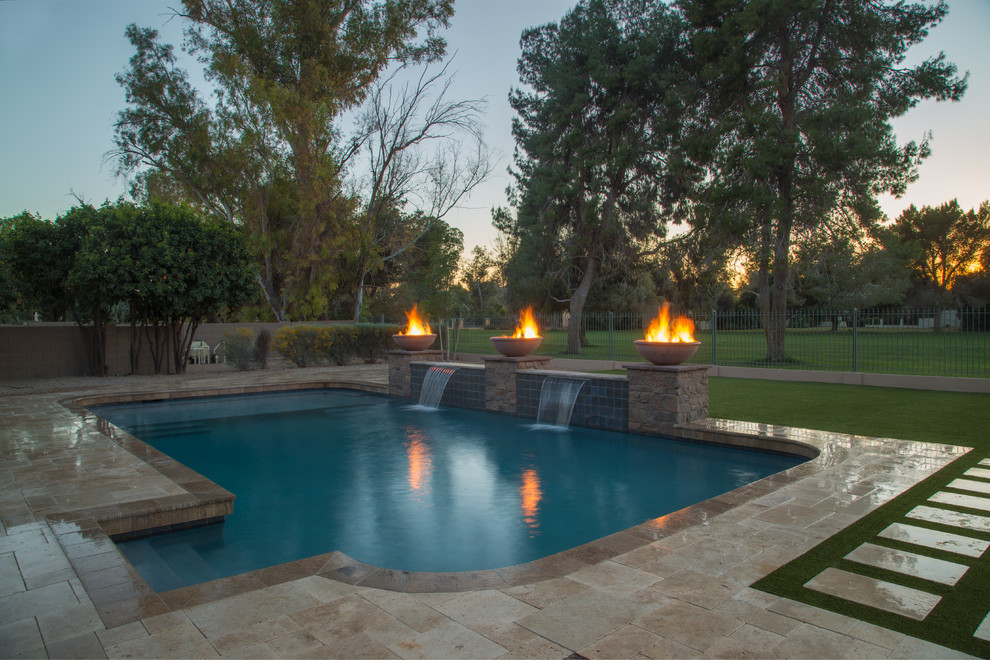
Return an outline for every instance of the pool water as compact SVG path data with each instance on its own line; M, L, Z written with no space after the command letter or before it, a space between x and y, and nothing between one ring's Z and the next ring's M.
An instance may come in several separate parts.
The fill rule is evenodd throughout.
M584 428L540 429L521 418L453 408L425 410L386 396L342 390L313 390L96 407L96 413L234 493L237 499L225 523L120 542L118 546L156 592L171 589L338 550L359 561L391 569L440 572L491 569L523 563L565 550L683 508L801 463L801 458Z

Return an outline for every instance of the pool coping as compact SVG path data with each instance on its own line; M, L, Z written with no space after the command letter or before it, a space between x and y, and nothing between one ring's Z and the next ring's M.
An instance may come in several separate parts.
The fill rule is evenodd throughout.
M512 587L562 577L707 522L717 516L850 459L855 436L726 420L708 419L677 426L675 437L687 440L746 447L814 457L797 466L669 514L532 562L491 570L442 573L430 573L393 570L362 563L337 550L291 562L156 594L118 551L109 536L129 531L158 517L167 525L186 524L189 516L206 511L208 506L231 505L234 495L104 420L85 407L98 404L311 389L349 389L386 394L388 386L360 381L338 380L304 380L243 386L100 394L69 397L58 402L119 446L187 490L191 497L167 501L157 500L47 514L51 529L108 628L149 617L316 575L355 586L409 593L461 592ZM113 550L119 557L117 581L113 589L103 588L103 571L88 571L87 558ZM879 439L886 443L917 444L893 439ZM952 450L970 449L938 444Z

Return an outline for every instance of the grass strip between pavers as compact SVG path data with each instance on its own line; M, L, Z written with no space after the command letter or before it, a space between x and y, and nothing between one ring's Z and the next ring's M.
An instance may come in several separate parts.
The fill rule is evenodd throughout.
M990 609L990 549L977 558L878 537L879 533L895 522L990 541L990 533L955 527L904 517L915 507L921 505L990 517L990 512L974 510L926 501L931 495L946 488L947 484L988 456L987 451L973 450L866 516L752 585L756 589L835 612L977 656L990 658L990 643L972 636ZM810 589L803 586L829 567L898 584L941 596L941 600L922 622ZM847 560L845 556L866 542L962 564L970 567L956 585L951 586ZM968 475L966 479L990 482Z

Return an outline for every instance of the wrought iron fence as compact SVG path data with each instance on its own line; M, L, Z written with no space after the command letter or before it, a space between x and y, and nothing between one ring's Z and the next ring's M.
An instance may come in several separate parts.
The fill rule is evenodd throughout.
M759 311L719 310L686 313L694 321L701 348L689 362L731 366L962 377L990 377L990 309L953 309L831 310L796 309L786 312L785 360L772 362L767 359L767 346ZM581 345L579 352L568 351L568 314L536 315L543 341L536 354L573 358L641 362L632 341L640 339L655 314L585 314L579 319ZM440 322L441 346L446 354L495 354L489 337L511 333L518 321L517 317L451 318Z

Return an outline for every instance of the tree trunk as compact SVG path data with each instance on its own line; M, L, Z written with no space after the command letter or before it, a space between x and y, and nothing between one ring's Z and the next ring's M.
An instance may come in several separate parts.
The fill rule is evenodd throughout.
M136 320L136 315L132 309L131 315L129 355L130 361L130 370L132 375L136 375L138 371L141 349L140 337Z
M171 324L173 362L175 367L175 373L182 374L186 372L188 363L188 355L195 332L198 327L199 323L191 318L187 323L181 319Z
M572 295L569 308L570 316L568 328L566 353L581 354L582 336L581 330L583 310L592 286L597 275L597 257L590 256L579 286Z
M789 266L791 229L794 216L791 179L788 170L780 187L784 205L777 227L774 246L773 279L769 324L767 328L767 360L772 363L778 363L786 360L785 339L787 316L787 296L790 270Z
M760 327L764 332L767 349L767 359L770 359L771 333L770 329L772 324L771 303L772 296L769 283L770 259L770 220L765 220L761 228L761 239L758 275L758 285L757 289L760 314Z
M352 320L358 323L361 319L361 315L363 304L364 293L363 288L367 272L367 268L362 266L358 270L358 275L356 279L356 288L354 298L354 304L352 312Z
M266 256L266 275L258 274L257 279L259 285L277 321L283 322L288 320L285 311L283 301L279 295L275 292L270 270L268 266L269 259Z

